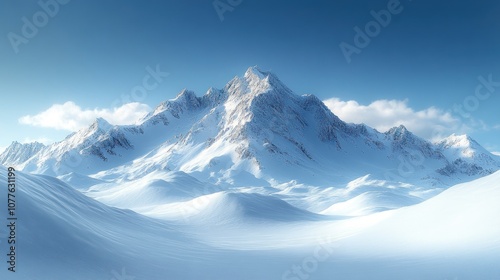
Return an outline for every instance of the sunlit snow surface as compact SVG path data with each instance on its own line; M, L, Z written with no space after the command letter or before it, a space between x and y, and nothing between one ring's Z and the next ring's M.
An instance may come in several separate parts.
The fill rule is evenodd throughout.
M500 257L500 202L500 172L474 181L455 186L420 204L358 217L320 215L301 209L264 193L219 191L197 198L197 202L182 193L178 202L162 201L162 192L154 192L155 188L166 188L177 194L176 180L190 180L181 176L165 177L165 181L144 181L145 195L137 200L158 201L158 206L143 210L147 216L107 206L82 194L68 185L52 177L18 173L18 264L16 274L7 271L6 266L0 271L1 279L111 279L123 273L136 279L292 279L309 276L303 279L498 279L500 272L497 262ZM6 227L0 230L2 252L6 252ZM0 180L6 181L6 169L1 167ZM293 274L294 265L300 267L299 275ZM6 188L1 188L0 196L6 197ZM122 194L123 203L133 200ZM135 188L127 188L126 192L134 193ZM2 219L6 221L6 212L2 210Z

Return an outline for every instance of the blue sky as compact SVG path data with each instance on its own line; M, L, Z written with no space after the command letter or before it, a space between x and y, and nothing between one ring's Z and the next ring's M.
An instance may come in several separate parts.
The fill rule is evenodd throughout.
M25 141L41 139L47 142L59 140L97 115L116 123L127 123L137 118L137 114L173 97L184 88L192 89L200 96L210 87L222 88L234 75L242 75L249 66L257 65L264 70L271 70L297 94L312 93L324 100L340 117L352 122L365 122L381 130L399 122L403 123L423 137L431 138L437 130L441 134L466 132L492 151L500 151L500 120L498 116L500 101L500 21L500 1L428 1L424 0L378 1L260 1L255 0L185 1L111 1L55 0L27 1L7 0L0 3L0 63L0 90L3 106L0 112L0 147L6 147L12 140ZM140 98L126 99L148 74L154 70L168 74L149 81L150 89ZM366 32L367 25L372 35L367 46L355 42L355 26ZM392 17L383 24L373 25L374 13L384 15L386 10ZM340 46L343 42L357 49L347 59ZM39 3L48 3L48 13ZM29 29L27 22L34 25L35 31ZM129 100L139 103L125 105ZM462 112L454 108L461 104Z

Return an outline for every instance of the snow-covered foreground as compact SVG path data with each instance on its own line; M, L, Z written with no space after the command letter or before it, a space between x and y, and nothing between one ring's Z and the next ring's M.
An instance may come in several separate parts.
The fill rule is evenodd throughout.
M110 204L121 204L122 209L132 201L147 201L143 204L130 205L136 212L111 207L85 195L59 180L52 177L17 172L17 273L8 272L6 261L0 271L0 279L263 279L500 279L500 269L496 262L500 259L500 172L466 183L455 186L420 204L358 217L319 214L288 203L276 196L265 194L271 190L252 191L252 189L222 190L211 188L212 192L192 198L193 193L176 188L175 182L190 183L193 189L205 187L182 174L172 174L162 179L145 180L143 185L124 187L125 193L114 192L112 186L99 185L93 189L94 197ZM1 226L0 231L2 256L7 252L7 227ZM162 193L165 189L176 197L175 201L163 200ZM0 181L6 182L6 168L0 167ZM7 190L0 187L0 197L6 201ZM7 213L2 209L1 219L7 223Z

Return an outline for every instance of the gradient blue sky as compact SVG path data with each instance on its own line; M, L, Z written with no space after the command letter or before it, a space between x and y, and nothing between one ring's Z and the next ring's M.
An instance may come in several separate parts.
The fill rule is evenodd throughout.
M466 132L492 151L500 151L499 87L486 99L479 102L468 118L452 112L453 106L472 99L480 76L500 82L500 1L455 1L401 0L402 12L393 16L387 27L382 27L380 33L348 63L339 47L340 42L353 43L355 25L364 28L373 18L369 11L387 9L388 0L340 1L276 1L244 0L231 11L225 12L222 22L211 0L163 1L96 1L70 0L25 44L20 44L16 55L9 38L10 31L22 36L23 17L33 21L33 15L42 10L37 1L4 0L0 4L0 91L2 98L0 147L5 147L13 140L25 141L33 139L60 140L71 131L19 123L23 116L35 116L54 105L72 101L83 110L111 109L122 95L130 94L131 89L140 84L149 65L171 74L141 102L151 107L174 96L185 87L201 95L210 87L222 88L234 75L242 75L249 66L257 65L264 70L271 70L297 94L312 93L324 100L331 98L340 115L349 118L358 108L367 115L358 114L353 120L367 118L366 122L380 122L379 128L384 126L383 112L403 117L407 121L415 116L413 123L420 135L426 136L426 118L444 127L451 124Z

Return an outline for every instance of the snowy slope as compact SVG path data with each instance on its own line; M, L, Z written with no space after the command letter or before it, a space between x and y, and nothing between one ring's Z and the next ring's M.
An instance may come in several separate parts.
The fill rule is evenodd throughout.
M100 201L112 206L131 209L137 211L145 207L148 208L172 202L187 201L202 195L217 191L217 188L201 182L185 173L172 171L170 172L152 172L136 180L120 180L116 183L105 182L95 183L84 191L87 196L96 198Z
M322 214L335 215L360 216L393 209L397 209L401 207L415 204L422 201L420 198L409 195L397 194L399 193L384 191L366 191L346 201L336 203L321 212Z
M76 189L81 190L86 190L92 186L99 184L106 183L106 181L93 178L86 175L79 174L74 172L72 172L65 174L57 177L57 178L71 186Z
M497 157L485 149L478 143L467 135L456 135L454 134L437 143L439 150L449 159L450 164L438 171L444 174L448 174L457 173L457 169L460 173L473 174L480 174L487 175L499 169L500 165Z
M166 204L150 208L144 212L145 215L162 219L170 220L174 217L181 218L185 221L187 220L191 223L202 224L211 227L215 225L228 224L238 224L245 223L250 224L263 223L268 225L280 222L329 220L330 217L316 214L293 206L278 198L266 195L256 193L232 192L217 192L217 193L201 196L185 202Z
M174 226L138 215L131 211L114 209L90 199L58 180L47 176L34 176L17 172L17 238L18 271L14 274L10 272L2 265L0 272L1 279L111 279L113 270L120 271L125 266L130 273L139 273L145 279L154 279L158 270L152 269L157 272L150 273L151 269L164 263L163 272L171 273L175 279L181 276L172 269L178 264L194 261L198 258L203 259L207 248L196 243L175 230ZM5 226L0 230L1 252L7 252L6 241L7 232ZM0 167L0 180L5 182L7 173L5 167ZM6 188L1 188L0 193L1 197L7 197ZM162 260L157 260L157 252L161 252ZM2 219L6 220L6 212L2 210Z
M0 270L1 279L119 279L126 276L135 279L267 279L331 279L332 275L339 279L498 279L500 271L496 262L500 256L500 225L498 221L500 190L500 172L471 182L455 186L420 204L395 210L357 218L325 220L281 219L290 214L290 206L260 195L215 193L202 212L204 219L201 225L194 218L189 226L148 218L129 211L108 207L81 194L59 180L46 176L35 176L17 172L18 220L18 272L12 274L5 269ZM0 230L0 249L6 251L7 229L3 226ZM219 223L213 218L222 215L228 221L232 219L232 223ZM311 215L299 210L289 217L302 217ZM0 166L0 180L5 181L6 169ZM271 221L277 216L280 223L261 223L262 219ZM6 197L6 188L0 188L0 196ZM241 219L242 215L252 219L246 221Z
M351 257L355 256L365 259L384 259L388 262L392 262L392 273L384 272L382 267L376 275L381 275L379 279L397 276L408 277L408 271L417 266L424 269L417 274L426 279L470 279L496 279L500 277L497 261L500 257L500 223L498 216L500 209L498 202L500 198L500 171L491 175L469 182L457 185L430 199L417 205L379 214L385 216L381 222L346 240L338 245L349 249L344 252ZM414 276L406 279L420 279Z
M43 148L46 147L41 143L35 142L22 144L14 140L0 155L0 164L7 166L16 166L25 162L30 158L37 153Z
M434 252L452 252L458 250L469 250L472 255L475 250L495 252L500 255L500 223L498 216L500 209L498 202L500 195L500 171L476 180L451 187L440 194L417 205L387 212L388 217L382 222L362 234L359 238L364 240L379 239L390 240L390 244L378 243L371 244L369 248L374 252L380 250L388 253L399 254ZM367 248L361 248L367 244L356 237L352 242L365 253Z

